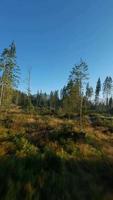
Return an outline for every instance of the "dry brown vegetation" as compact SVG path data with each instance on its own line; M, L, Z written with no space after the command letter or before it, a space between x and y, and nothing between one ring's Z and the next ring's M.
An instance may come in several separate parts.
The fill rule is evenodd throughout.
M60 119L55 117L34 115L29 114L22 112L19 110L6 113L1 113L0 118L0 181L1 187L0 191L1 199L68 199L79 199L77 200L88 199L111 200L113 195L113 140L112 125L106 122L106 126L102 126L103 121L101 119L101 125L92 122L89 116L84 117L84 133L79 133L79 124L77 120Z

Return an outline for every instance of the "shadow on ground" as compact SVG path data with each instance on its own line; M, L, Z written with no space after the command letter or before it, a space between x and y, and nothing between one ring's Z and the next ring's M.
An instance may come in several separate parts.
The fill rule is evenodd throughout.
M46 154L22 158L18 158L14 156L13 157L9 156L3 157L0 158L0 199L3 200L47 200L88 200L86 199L95 200L108 200L112 199L113 195L113 161L95 160L76 160L72 159L66 160L57 156L53 151L49 151L44 153Z

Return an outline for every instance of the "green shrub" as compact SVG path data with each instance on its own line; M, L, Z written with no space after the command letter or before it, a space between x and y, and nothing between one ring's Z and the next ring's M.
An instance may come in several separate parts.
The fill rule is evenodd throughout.
M20 136L22 135L18 135L16 136L15 136L13 140L16 146L17 151L16 152L17 155L25 156L28 155L26 156L37 154L38 150L38 148L36 147L27 140L26 138L22 137Z

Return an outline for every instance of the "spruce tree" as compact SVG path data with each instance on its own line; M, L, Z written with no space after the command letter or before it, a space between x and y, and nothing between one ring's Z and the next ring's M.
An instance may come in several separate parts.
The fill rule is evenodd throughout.
M99 103L99 97L101 89L101 81L99 77L96 85L95 96L95 105L98 105Z

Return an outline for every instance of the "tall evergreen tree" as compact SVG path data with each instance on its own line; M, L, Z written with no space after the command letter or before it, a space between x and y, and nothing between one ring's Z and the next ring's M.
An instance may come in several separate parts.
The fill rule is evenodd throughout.
M59 103L59 99L58 92L57 90L53 92L52 90L50 93L49 101L50 103L50 110L52 110L57 111Z
M99 103L99 97L101 89L101 81L99 77L96 85L95 96L95 105L98 105Z
M81 60L79 65L75 65L72 70L70 75L69 78L74 84L74 86L75 84L77 88L78 86L78 89L79 93L78 93L80 105L79 114L80 112L80 129L82 132L83 126L83 104L84 88L84 84L85 84L89 74L88 73L88 66L85 62Z
M16 59L16 47L14 42L13 41L9 47L10 48L5 48L2 53L0 59L0 67L2 75L1 74L0 87L0 106L3 105L5 105L7 107L11 101L13 90L18 85L19 81L19 67L17 66Z
M113 98L111 97L110 96L109 103L109 109L111 110L113 107Z
M108 75L105 79L104 83L103 84L103 95L105 96L106 100L106 106L108 106L109 100L110 95L111 97L113 85L113 81L111 77L109 76Z
M27 110L30 114L31 110L32 112L34 108L33 109L33 105L31 99L31 71L29 68L28 73L28 86L27 91L28 101L27 106Z
M93 89L89 84L88 82L86 86L86 91L84 99L84 102L85 112L87 112L89 108L90 108L92 103L91 104L91 99L93 95Z
M90 85L89 87L89 83L87 83L86 88L86 96L87 100L91 100L91 98L93 94L93 89Z

